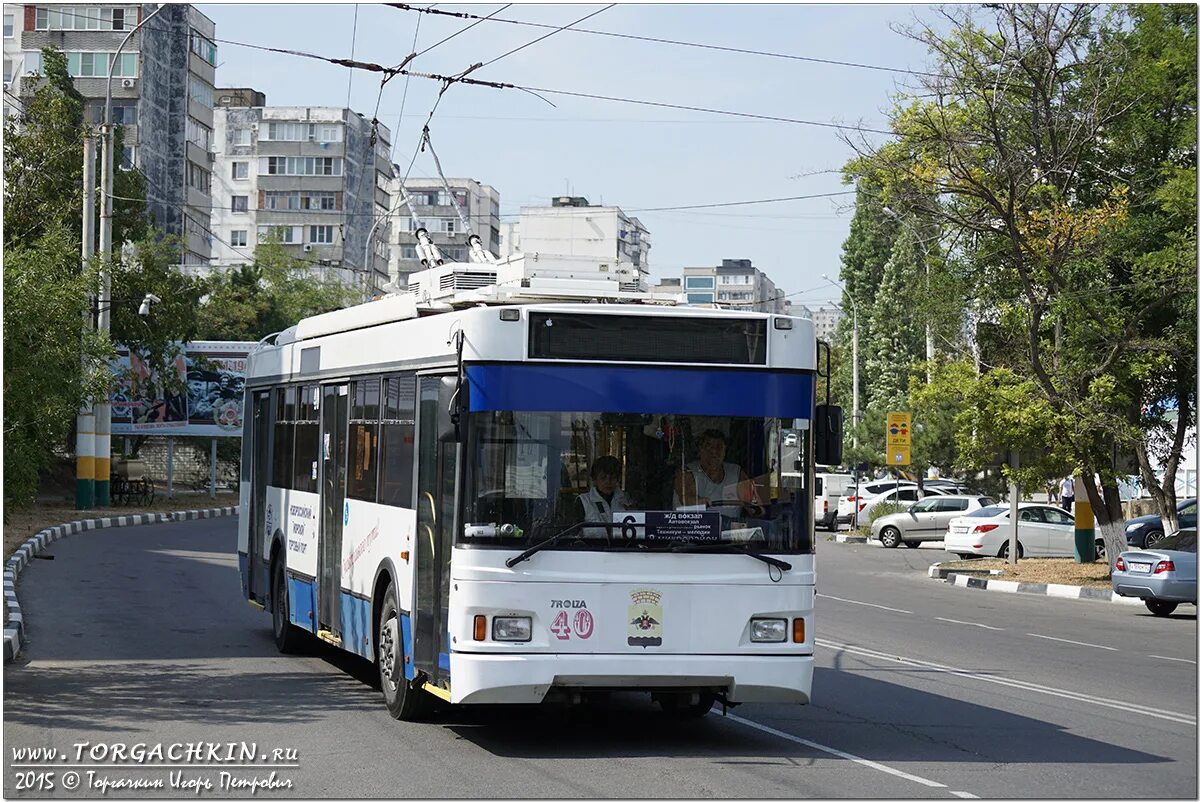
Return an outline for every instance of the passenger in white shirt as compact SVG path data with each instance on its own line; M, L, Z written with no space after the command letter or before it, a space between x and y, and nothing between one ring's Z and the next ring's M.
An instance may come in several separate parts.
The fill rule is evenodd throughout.
M614 512L624 512L630 509L628 498L620 487L622 472L621 463L613 456L601 456L593 462L590 471L592 485L588 492L580 495L579 499L583 509L583 520L593 523L612 523Z
M683 505L698 504L724 506L726 514L731 514L740 505L757 507L760 503L754 486L739 465L724 461L726 450L726 437L720 430L708 429L700 435L698 446L698 460L687 465L676 477L676 499Z

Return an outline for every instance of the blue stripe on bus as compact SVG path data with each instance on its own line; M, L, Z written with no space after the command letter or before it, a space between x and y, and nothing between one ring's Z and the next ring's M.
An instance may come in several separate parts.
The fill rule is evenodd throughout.
M301 628L315 633L315 609L316 587L315 581L309 581L290 576L287 579L289 598L289 617L292 623Z
M404 646L404 654L410 657L404 664L404 675L407 680L413 680L415 677L415 666L411 656L413 653L412 629L409 615L405 613L401 613L399 617L401 626L401 633Z
M636 366L515 364L467 366L466 372L470 387L470 411L505 411L615 412L748 417L811 418L813 405L813 374L805 373L699 368L671 368Z
M373 656L370 639L371 631L371 602L355 596L343 590L340 601L342 648L369 659Z

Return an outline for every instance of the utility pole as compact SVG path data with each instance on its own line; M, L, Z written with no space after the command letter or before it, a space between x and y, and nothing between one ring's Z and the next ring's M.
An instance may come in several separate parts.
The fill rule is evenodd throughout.
M858 448L858 440L856 427L859 420L859 377L857 307L855 299L848 293L843 285L830 279L826 274L822 274L822 278L832 285L842 290L845 296L851 303L853 335L852 343L852 424L854 428L852 437L853 447ZM840 308L835 302L829 301L836 308Z
M91 509L95 503L95 456L96 452L95 433L95 418L91 398L85 400L77 416L76 427L76 480L75 503L76 509ZM89 133L84 139L82 240L81 259L85 273L89 269L95 246L95 175L96 141ZM91 369L82 347L85 339L92 330L94 325L92 314L95 302L94 296L88 292L86 307L83 313L81 345L81 363L84 379Z

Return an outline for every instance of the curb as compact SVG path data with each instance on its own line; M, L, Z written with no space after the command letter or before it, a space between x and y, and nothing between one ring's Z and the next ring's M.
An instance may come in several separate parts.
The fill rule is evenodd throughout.
M1025 593L1060 598L1109 602L1113 603L1139 605L1143 603L1141 599L1120 596L1110 590L1072 585L1021 582L969 576L965 573L948 570L944 577L946 583L959 587L1007 593ZM936 565L930 567L930 576L935 577Z
M4 630L4 663L9 663L16 658L25 642L23 616L16 592L17 577L32 559L52 543L77 533L107 528L230 516L237 516L238 507L221 507L216 508L165 513L151 513L82 520L56 525L43 530L34 535L18 548L6 563L3 575L3 582L7 619Z
M833 539L840 543L865 543L869 540L867 537L858 535L836 534Z
M928 568L928 578L945 579L953 575L959 574L968 575L997 575L1002 572L998 569L972 569L954 568L946 567L940 563L935 563ZM952 561L949 565L953 565L960 561Z

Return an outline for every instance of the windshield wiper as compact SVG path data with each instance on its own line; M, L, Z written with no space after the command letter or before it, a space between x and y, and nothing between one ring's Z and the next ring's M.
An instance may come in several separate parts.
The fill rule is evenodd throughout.
M566 536L586 528L601 528L612 529L619 526L644 526L644 524L619 524L600 522L593 522L581 521L531 546L519 554L505 561L506 566L511 568L530 557L537 552L551 545Z
M741 553L784 571L790 571L794 567L790 563L770 556L747 550L749 543L724 542L714 543L710 542L682 541L671 546L670 551L676 552L701 550L712 551L719 549L733 549L733 553Z

